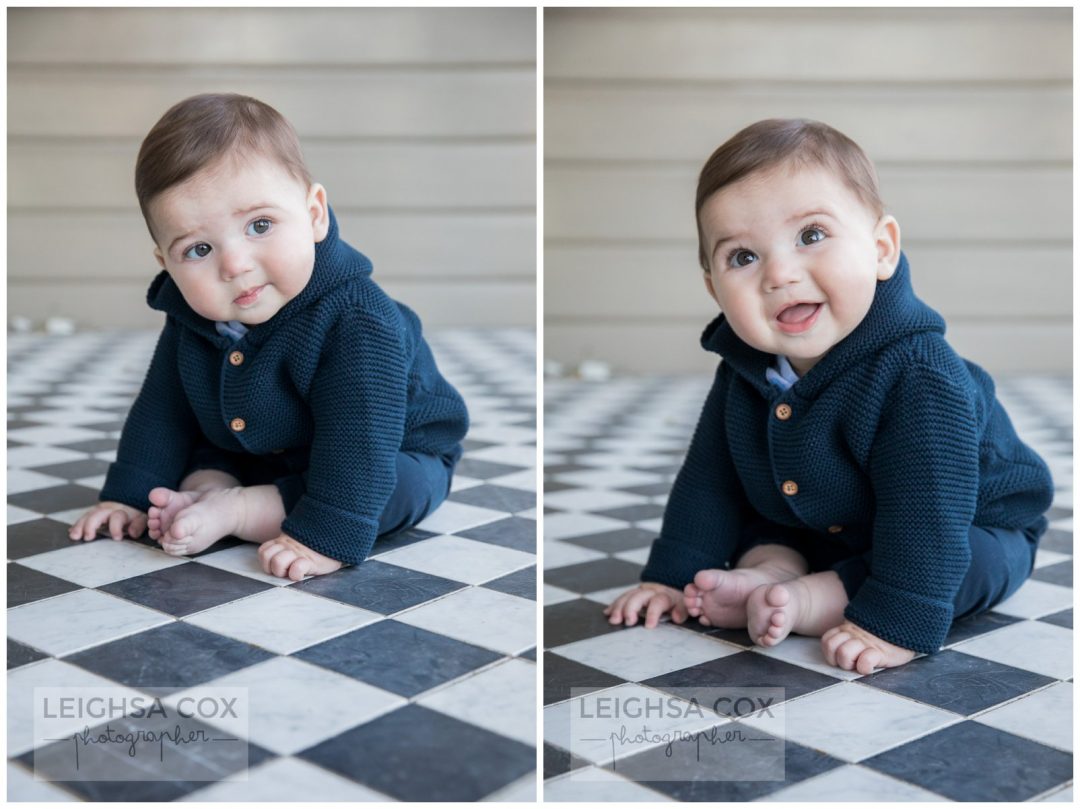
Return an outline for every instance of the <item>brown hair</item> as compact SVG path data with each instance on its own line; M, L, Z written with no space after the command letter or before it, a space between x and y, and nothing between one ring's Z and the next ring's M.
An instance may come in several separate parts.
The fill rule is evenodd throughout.
M696 215L699 243L699 261L704 271L709 273L709 256L706 250L700 216L702 208L709 197L726 186L756 172L768 169L787 161L797 166L818 165L834 170L866 207L879 218L885 211L879 194L876 170L864 151L852 140L827 124L804 119L766 119L745 127L714 151L701 170L696 193Z
M143 140L135 166L135 190L144 219L154 237L148 207L155 197L227 155L244 155L251 152L261 153L277 160L299 181L310 187L312 178L304 162L297 134L289 122L272 107L254 98L236 94L203 94L190 97L174 105L157 122Z

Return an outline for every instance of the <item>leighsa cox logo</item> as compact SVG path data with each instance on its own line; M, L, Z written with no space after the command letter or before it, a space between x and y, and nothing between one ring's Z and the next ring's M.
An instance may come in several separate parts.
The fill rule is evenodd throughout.
M120 687L68 688L34 688L34 776L40 780L79 781L158 781L181 780L197 781L246 780L248 724L249 720L247 688L200 687L170 694L168 689L142 688L143 693Z

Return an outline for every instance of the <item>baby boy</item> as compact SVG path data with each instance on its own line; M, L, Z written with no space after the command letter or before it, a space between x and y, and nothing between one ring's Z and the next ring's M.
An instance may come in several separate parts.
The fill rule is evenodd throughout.
M260 544L258 553L264 572L296 581L363 561L378 536L402 530L421 520L445 499L469 421L463 399L439 373L414 312L390 299L372 280L370 261L342 240L323 185L311 181L294 129L276 110L252 98L229 94L206 94L184 100L167 111L143 141L136 164L136 191L161 270L149 289L148 304L167 315L145 382L128 416L99 500L70 528L71 539L93 540L101 528L115 539L148 533L169 554L191 556L228 535Z
M633 625L645 608L645 626L654 627L665 612L678 624L693 616L705 625L746 629L756 645L775 646L791 632L818 637L827 663L863 674L939 650L954 620L988 609L1014 593L1030 574L1054 490L1047 466L1016 434L985 371L958 356L944 339L944 320L914 295L897 219L884 213L873 166L857 144L829 126L805 120L765 120L738 132L709 158L700 175L696 203L700 259L706 288L723 312L703 333L702 345L723 356L638 587L620 596L605 611L611 623Z

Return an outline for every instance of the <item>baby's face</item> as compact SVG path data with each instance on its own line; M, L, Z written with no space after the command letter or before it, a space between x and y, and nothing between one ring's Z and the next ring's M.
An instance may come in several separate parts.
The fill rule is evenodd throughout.
M892 216L876 218L838 177L823 167L792 168L783 165L744 178L710 196L701 210L701 225L711 264L705 283L738 337L763 352L786 355L797 372L804 374L857 326L871 308L877 281L891 277L899 257L899 228Z
M162 267L166 269L193 310L212 321L237 320L250 326L266 322L307 285L314 267L315 244L325 238L328 227L328 210L324 188L316 183L309 190L273 159L256 155L244 160L224 159L152 199L148 209L157 241L155 255Z

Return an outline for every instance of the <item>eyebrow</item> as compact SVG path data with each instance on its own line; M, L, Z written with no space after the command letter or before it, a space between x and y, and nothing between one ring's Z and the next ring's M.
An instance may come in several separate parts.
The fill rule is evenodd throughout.
M785 225L814 216L824 216L835 219L834 214L827 208L822 207L812 209L793 215L786 220ZM714 255L721 244L736 238L741 234L736 234L731 236L726 236L720 239L715 242L710 255Z
M233 212L233 216L237 216L261 209L275 209L278 207L270 203L260 203L249 207L237 209ZM186 239L193 235L195 231L188 231L178 236L170 242L167 252L170 254L177 243Z

